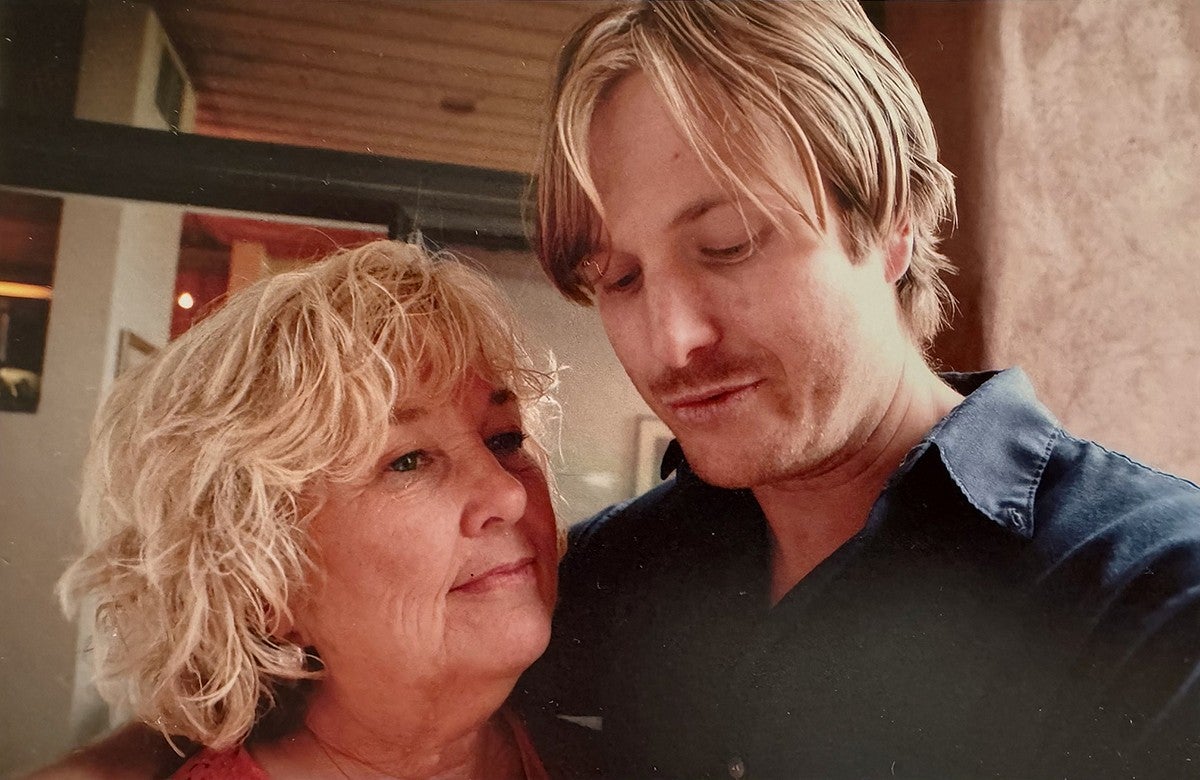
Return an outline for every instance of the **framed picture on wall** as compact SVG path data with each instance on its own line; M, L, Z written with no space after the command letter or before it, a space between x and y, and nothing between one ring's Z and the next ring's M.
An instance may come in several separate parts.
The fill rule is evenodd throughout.
M42 389L46 345L53 290L62 202L61 198L0 189L0 223L6 226L0 233L0 412L35 414L39 406Z
M636 463L634 495L639 495L662 482L660 475L661 462L668 446L674 437L668 427L656 417L648 415L637 417L636 442Z
M153 344L128 329L121 329L120 335L116 367L116 376L120 376L127 371L145 362L154 355L157 349Z
M0 281L0 412L36 413L39 404L46 335L50 305L49 287ZM25 290L45 290L44 298ZM14 292L20 295L5 295Z

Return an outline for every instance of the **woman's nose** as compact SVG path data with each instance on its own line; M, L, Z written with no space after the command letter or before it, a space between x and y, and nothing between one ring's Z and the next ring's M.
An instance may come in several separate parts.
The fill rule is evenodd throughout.
M471 463L465 465L462 477L468 484L463 514L463 533L467 536L477 535L491 524L512 524L520 520L525 514L528 498L525 486L518 476L504 466L489 449L481 446L480 457L473 458Z

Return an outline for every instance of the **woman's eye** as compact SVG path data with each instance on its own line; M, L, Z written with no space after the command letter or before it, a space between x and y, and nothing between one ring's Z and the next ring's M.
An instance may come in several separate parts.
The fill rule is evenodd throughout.
M426 464L428 460L428 454L422 450L417 450L402 455L391 462L388 466L389 470L397 472L410 472Z
M525 433L519 430L502 433L491 437L486 442L488 447L495 455L500 456L512 455L520 451L527 437Z

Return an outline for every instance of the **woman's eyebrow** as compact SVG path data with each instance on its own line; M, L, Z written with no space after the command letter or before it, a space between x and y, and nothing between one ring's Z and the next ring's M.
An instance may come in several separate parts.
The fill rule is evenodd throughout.
M394 409L391 415L390 422L394 424L402 424L409 423L428 415L429 411L427 407L415 406ZM489 394L489 403L493 406L502 406L517 401L515 393L510 388L497 388Z
M402 424L412 422L428 414L428 410L424 407L410 407L406 408L393 409L390 422L393 424Z

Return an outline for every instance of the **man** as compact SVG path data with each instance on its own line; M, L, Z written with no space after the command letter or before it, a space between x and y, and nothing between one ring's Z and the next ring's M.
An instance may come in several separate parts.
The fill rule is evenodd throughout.
M941 319L939 228L954 206L951 176L939 163L930 120L909 75L854 2L642 2L599 15L577 32L562 52L539 180L538 256L565 296L594 303L617 355L642 396L673 431L682 450L667 454L675 479L576 528L566 557L552 649L524 679L524 705L531 718L566 718L599 729L605 775L616 777L1181 777L1200 771L1200 489L1069 435L1037 401L1021 372L938 377L922 356Z

